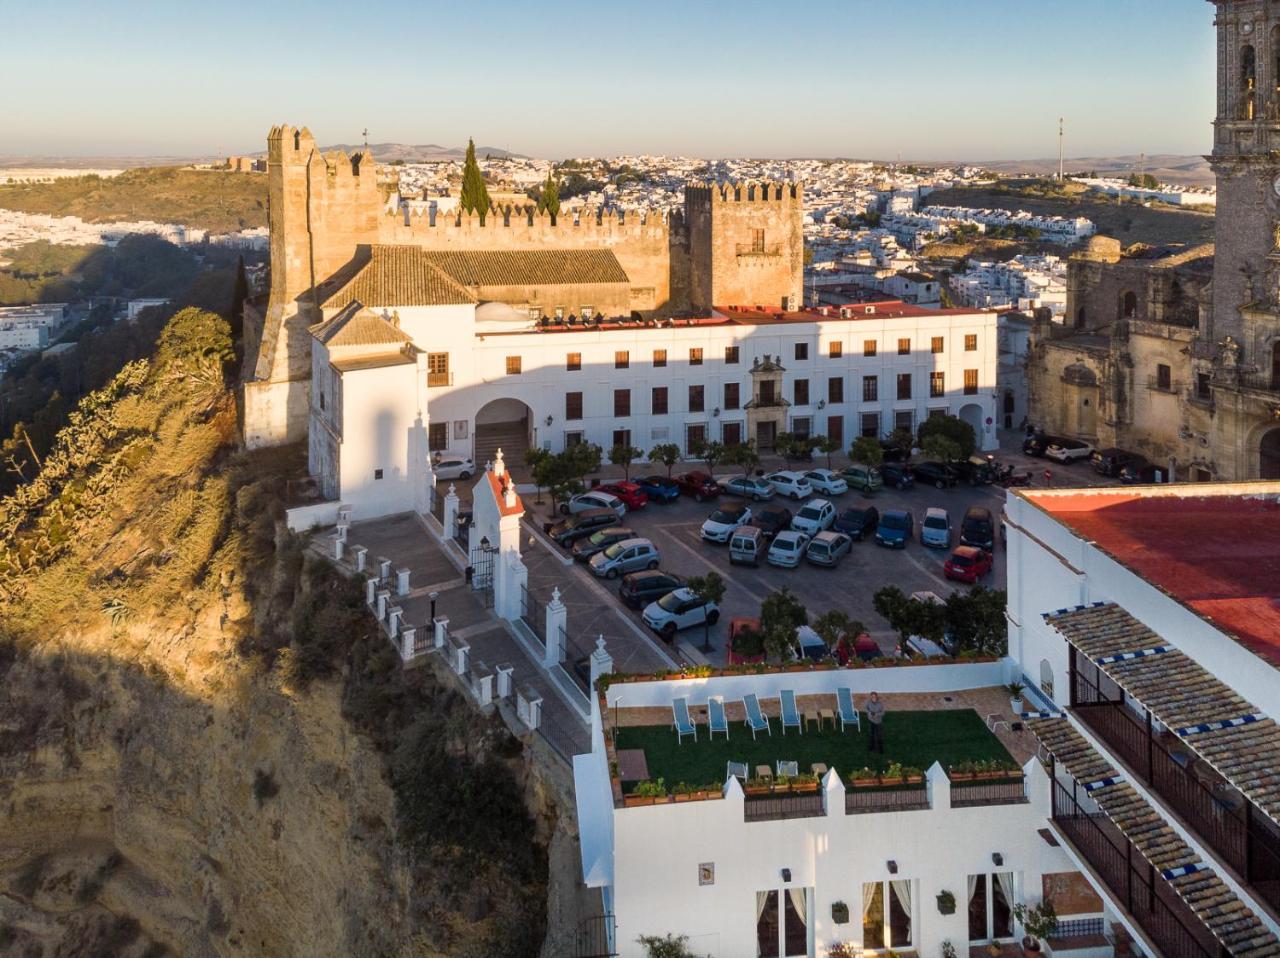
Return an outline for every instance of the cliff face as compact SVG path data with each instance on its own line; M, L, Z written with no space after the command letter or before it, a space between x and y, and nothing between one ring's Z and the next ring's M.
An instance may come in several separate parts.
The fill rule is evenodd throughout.
M518 743L465 707L423 668L406 677L388 645L372 631L352 589L278 531L276 489L293 462L277 451L251 459L234 452L235 409L222 377L230 352L225 324L210 314L187 310L173 319L152 362L127 366L113 385L86 400L36 478L0 508L0 954L37 955L513 955L535 954L542 939L546 860L524 801L524 764ZM493 835L471 823L482 811L495 825ZM504 862L495 851L508 842L519 851Z

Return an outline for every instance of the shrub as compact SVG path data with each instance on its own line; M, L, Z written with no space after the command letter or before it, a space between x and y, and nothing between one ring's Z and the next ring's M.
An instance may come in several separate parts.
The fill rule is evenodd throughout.
M260 769L256 769L254 773L253 794L257 804L260 809L265 801L275 797L279 792L279 786L271 772Z
M687 936L677 936L669 934L663 936L642 936L637 939L638 943L646 949L647 958L701 958L689 949Z

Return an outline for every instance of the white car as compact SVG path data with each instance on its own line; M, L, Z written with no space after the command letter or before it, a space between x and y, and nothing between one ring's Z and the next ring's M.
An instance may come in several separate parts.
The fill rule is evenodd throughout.
M805 504L791 520L791 529L805 534L810 537L822 531L830 529L834 522L837 514L835 507L828 499L815 499Z
M719 508L708 517L701 527L701 537L706 540L719 543L728 542L735 530L752 519L751 508L743 504L730 504Z
M793 471L783 470L768 475L764 478L769 482L777 493L798 500L804 499L811 495L813 490L808 481L802 474Z
M642 615L644 622L649 628L658 633L669 643L677 631L706 623L714 625L719 619L719 607L713 602L703 602L689 588L680 588L669 593L646 607Z
M469 458L456 457L442 458L433 460L432 469L438 480L455 479L468 480L476 471L473 461Z
M779 533L773 540L767 554L767 561L772 565L788 568L794 568L798 566L805 552L810 537L804 533L792 530L788 530Z
M827 495L836 496L846 493L849 487L846 480L833 470L823 468L805 472L804 477L814 490Z
M626 505L617 497L609 493L594 491L590 491L575 495L560 505L560 512L564 515L573 515L590 509L603 508L608 508L613 510L621 519L627 511Z
M1090 459L1094 451L1093 446L1085 441L1070 439L1061 439L1049 444L1045 452L1045 458L1064 464L1076 461Z

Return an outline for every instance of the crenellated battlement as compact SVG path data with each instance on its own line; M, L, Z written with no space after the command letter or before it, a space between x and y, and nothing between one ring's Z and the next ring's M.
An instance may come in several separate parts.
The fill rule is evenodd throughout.
M686 202L692 201L697 204L728 203L761 203L803 200L803 182L776 181L706 182L690 182L685 188Z

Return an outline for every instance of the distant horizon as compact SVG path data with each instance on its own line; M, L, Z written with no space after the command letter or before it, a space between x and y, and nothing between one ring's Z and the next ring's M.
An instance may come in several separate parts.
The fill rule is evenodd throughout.
M472 7L373 0L357 10L331 0L263 5L247 21L215 5L159 5L133 0L108 7L82 0L25 5L6 10L6 37L23 38L0 58L0 83L24 93L9 104L2 147L7 154L37 157L211 157L259 152L273 123L307 124L323 142L378 142L505 143L522 154L548 158L649 153L703 158L908 157L920 162L1028 162L1057 155L1057 117L1067 117L1067 151L1085 157L1138 153L1193 155L1209 152L1215 101L1213 9L1202 0L1077 0L1070 15L1019 0L922 0L892 7L868 0L804 0L783 12L763 0L689 4L657 0L642 9L554 0L535 13L511 0L494 0L479 23Z

